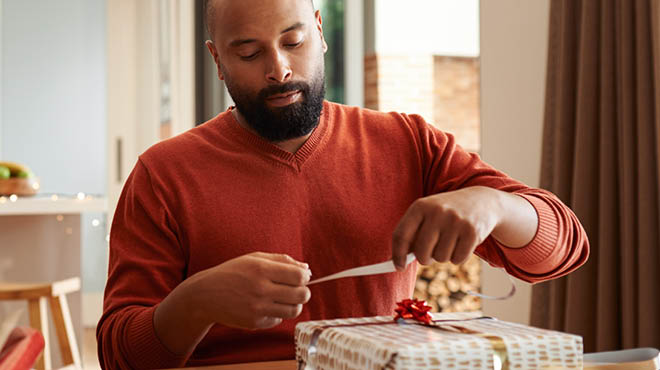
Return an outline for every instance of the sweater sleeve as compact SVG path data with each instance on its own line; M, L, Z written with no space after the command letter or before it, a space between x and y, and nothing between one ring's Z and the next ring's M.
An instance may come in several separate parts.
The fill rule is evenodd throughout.
M161 343L154 330L153 315L157 306L184 278L186 259L178 241L179 231L161 192L154 185L153 179L143 162L139 159L122 192L113 220L110 237L109 270L104 299L104 311L97 328L98 356L103 369L149 368L173 368L183 366L188 358L174 355Z
M482 161L476 153L469 153L455 143L453 136L440 131L428 124L419 116L406 116L407 122L411 125L417 145L424 177L424 196L472 186L484 186L519 195L528 201L535 209L539 220L537 232L529 244L521 248L508 248L489 236L474 252L495 267L503 267L510 274L522 280L533 283L560 277L575 270L586 262L589 252L589 244L586 233L574 213L553 194L545 190L529 187L499 171Z

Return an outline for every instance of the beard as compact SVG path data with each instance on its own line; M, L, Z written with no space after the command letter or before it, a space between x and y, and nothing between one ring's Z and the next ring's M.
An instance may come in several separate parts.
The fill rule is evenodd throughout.
M225 74L225 82L228 90L238 110L243 116L248 124L258 135L271 142L280 142L305 136L312 132L318 125L323 106L325 91L325 78L322 66L309 83L302 81L294 81L278 85L269 86L263 89L255 96L245 92ZM299 100L289 105L282 107L269 107L266 103L267 98L273 95L285 93L293 91L300 91L301 96Z

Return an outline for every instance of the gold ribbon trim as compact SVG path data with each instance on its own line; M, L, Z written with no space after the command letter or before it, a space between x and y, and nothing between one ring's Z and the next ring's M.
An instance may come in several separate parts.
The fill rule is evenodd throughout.
M439 329L451 332L459 333L477 336L489 340L493 350L493 370L510 370L510 365L508 359L508 353L506 345L501 337L491 334L479 332L474 330L454 325L430 325Z

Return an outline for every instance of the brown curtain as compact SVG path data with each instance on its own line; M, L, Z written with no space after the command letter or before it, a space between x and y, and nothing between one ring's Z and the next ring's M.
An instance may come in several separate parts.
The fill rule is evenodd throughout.
M591 243L591 256L584 267L564 278L536 285L533 289L531 325L578 334L584 337L585 352L589 352L648 346L660 348L660 202L659 198L660 116L660 41L658 37L660 0L551 0L550 29L541 186L552 191L571 207L584 225Z

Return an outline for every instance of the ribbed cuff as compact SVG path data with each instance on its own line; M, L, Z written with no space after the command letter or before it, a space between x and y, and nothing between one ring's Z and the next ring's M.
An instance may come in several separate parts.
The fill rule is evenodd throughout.
M553 252L557 248L559 233L559 223L557 215L550 205L543 200L532 195L520 194L515 194L522 197L532 204L536 211L539 219L538 226L535 236L529 244L520 248L511 248L506 246L495 240L495 242L500 248L510 262L530 273L536 274L547 273L548 267L554 265L554 259Z
M128 326L127 332L128 352L130 357L129 361L137 368L151 369L156 368L174 368L183 366L187 360L187 356L178 356L169 351L162 343L156 334L153 322L153 316L157 306L152 307L138 312L132 319Z

